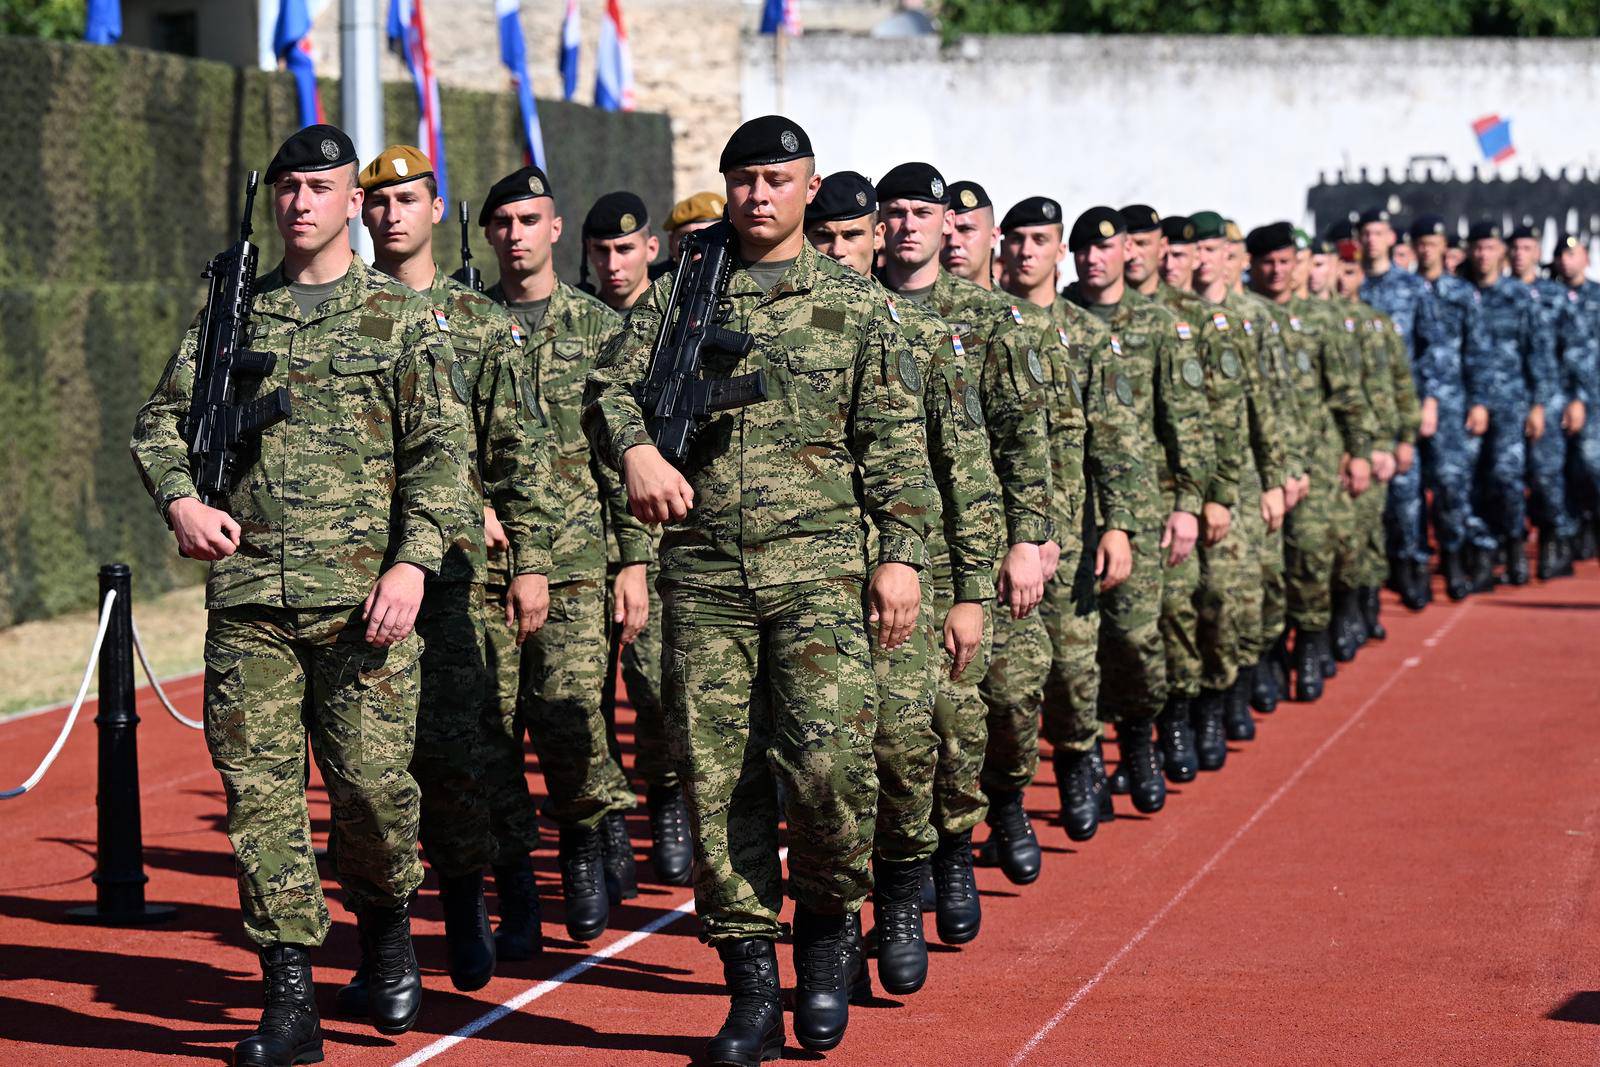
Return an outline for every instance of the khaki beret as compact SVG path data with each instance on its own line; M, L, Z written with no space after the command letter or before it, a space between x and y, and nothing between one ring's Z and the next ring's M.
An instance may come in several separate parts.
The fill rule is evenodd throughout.
M386 148L360 171L359 182L361 188L368 192L388 186L416 180L434 174L431 162L418 148L408 145L392 145Z
M688 223L699 221L718 221L722 219L726 205L726 199L723 195L712 192L699 192L675 204L665 221L664 229L671 232Z

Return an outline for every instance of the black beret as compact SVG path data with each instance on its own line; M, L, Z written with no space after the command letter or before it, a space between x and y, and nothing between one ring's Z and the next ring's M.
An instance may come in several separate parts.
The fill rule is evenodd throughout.
M632 192L616 191L601 196L590 209L583 222L581 232L582 238L609 239L622 237L635 232L648 225L649 219L647 210L642 199Z
M1365 225L1373 223L1391 223L1391 215L1386 209L1379 207L1374 207L1361 212L1357 220L1358 225Z
M1107 206L1095 206L1083 212L1073 224L1068 239L1069 251L1076 252L1089 246L1127 232L1127 224L1121 213Z
M1436 214L1424 214L1413 221L1409 229L1409 236L1412 240L1431 235L1448 236L1448 228L1444 219Z
M1293 248L1296 244L1293 225L1288 222L1276 222L1252 229L1246 239L1246 249L1252 257L1263 255L1285 248Z
M1196 239L1196 229L1190 218L1186 216L1167 216L1161 220L1160 227L1162 233L1171 244L1192 244Z
M1008 231L1017 227L1044 225L1064 225L1061 208L1058 202L1050 198L1042 196L1033 196L1018 202L1006 213L1001 223L1001 229Z
M722 152L719 162L719 171L724 173L739 167L778 164L813 156L814 152L806 132L792 120L780 115L768 115L752 119L744 123L732 134Z
M1312 237L1309 242L1309 249L1313 255L1336 255L1338 250L1332 240L1322 237Z
M480 209L478 223L480 227L486 227L495 210L501 205L539 197L553 197L553 190L544 172L538 166L528 165L496 182L489 191Z
M1152 232L1160 229L1162 221L1160 214L1151 206L1143 204L1134 204L1123 207L1120 212L1126 224L1128 233L1141 233Z
M1492 221L1484 220L1472 224L1469 228L1467 238L1468 242L1490 239L1498 239L1502 237L1502 227L1497 223Z
M878 202L872 183L864 176L854 171L839 171L824 177L817 194L805 211L805 222L807 226L822 222L842 221L861 217L877 210Z
M1587 238L1578 232L1570 231L1563 231L1558 237L1556 245L1557 251L1567 248L1587 248Z
M1208 210L1196 212L1189 217L1194 230L1194 239L1198 241L1217 239L1224 239L1227 235L1227 222L1218 212Z
M959 214L987 207L992 207L992 201L984 188L976 182L968 180L963 180L950 183L947 187L952 211Z
M266 180L270 185L281 173L322 171L357 163L358 158L351 140L341 129L328 124L314 124L303 128L290 136L283 142L267 168Z
M877 197L880 202L902 199L946 205L950 202L948 190L939 171L931 165L923 162L909 162L897 165L885 174L879 181L876 188Z
M1522 223L1512 230L1509 240L1525 239L1541 240L1543 235L1537 226L1527 223Z

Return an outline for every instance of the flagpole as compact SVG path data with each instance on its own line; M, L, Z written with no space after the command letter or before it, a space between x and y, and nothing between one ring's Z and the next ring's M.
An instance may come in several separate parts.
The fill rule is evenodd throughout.
M364 162L375 157L384 147L382 87L379 66L379 24L376 0L340 0L341 74L341 105L342 125L353 141L358 157ZM373 252L370 237L359 217L350 222L351 243L358 254L370 262Z

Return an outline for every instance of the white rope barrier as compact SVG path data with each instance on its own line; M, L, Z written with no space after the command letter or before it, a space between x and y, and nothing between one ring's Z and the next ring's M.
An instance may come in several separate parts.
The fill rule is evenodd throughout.
M153 691L172 718L184 726L196 730L203 730L204 726L203 722L192 719L179 712L159 684L149 664L136 622L130 616L133 644L144 673Z
M98 662L101 646L108 628L110 616L116 593L112 590L107 592L102 607L98 629L93 642L78 693L64 724L54 743L42 761L33 773L21 786L0 792L0 800L14 799L32 790L44 776L60 753L77 718L87 694L90 682Z

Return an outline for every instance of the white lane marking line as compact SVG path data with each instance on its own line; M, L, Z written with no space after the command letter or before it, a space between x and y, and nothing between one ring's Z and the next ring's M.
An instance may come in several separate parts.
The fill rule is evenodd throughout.
M416 1067L440 1055L514 1012L568 983L600 962L618 955L694 911L695 901L691 898L632 933L580 960L551 978L537 984L512 997L448 1035L397 1062L393 1067ZM786 860L788 849L779 849L780 864Z
M1036 1051L1053 1030L1128 956L1227 854L1346 732L1350 730L1406 672L1421 663L1420 657L1413 656L1405 660L1377 690L1306 758L1300 765L1217 850L1195 874L1119 949L1110 957L1094 976L1084 983L1022 1047L1010 1061L1011 1067L1015 1067ZM1470 602L1454 614L1431 637L1435 642L1446 635L1472 606Z

